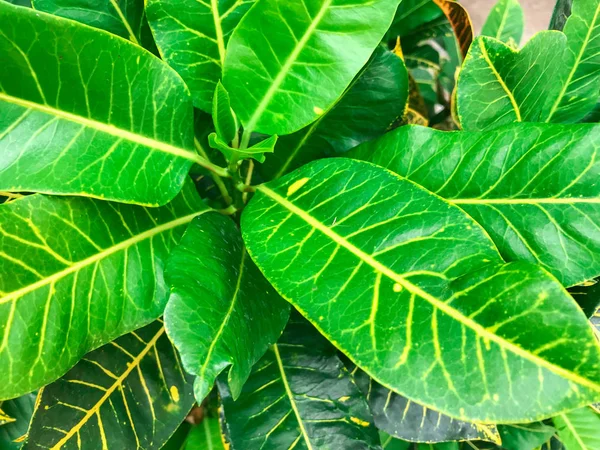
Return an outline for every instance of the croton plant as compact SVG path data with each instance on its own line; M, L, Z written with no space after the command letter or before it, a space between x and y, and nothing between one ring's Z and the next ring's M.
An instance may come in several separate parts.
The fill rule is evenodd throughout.
M0 423L0 449L159 449L308 450L413 449L600 450L600 312L600 136L600 0L558 0L548 31L540 31L523 45L524 16L518 0L498 0L477 37L464 6L448 0L35 0L0 0Z

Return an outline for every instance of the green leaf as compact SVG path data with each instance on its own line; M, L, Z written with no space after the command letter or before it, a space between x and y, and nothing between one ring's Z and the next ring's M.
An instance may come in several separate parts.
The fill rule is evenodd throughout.
M375 426L380 430L394 437L408 441L432 443L459 440L472 440L479 439L500 444L500 437L495 426L462 421L450 417L414 402L386 388L373 380L351 362L345 366L351 371L355 381L365 395L374 418Z
M494 39L486 37L477 38L472 45L458 79L458 113L463 130L483 130L514 122L539 122L574 123L584 118L595 106L600 93L600 3L596 0L576 0L573 5L573 12L567 21L563 33L555 31L545 31L537 34L518 52Z
M595 278L570 288L569 292L577 302L586 315L588 317L592 317L595 312L600 306L600 278Z
M90 26L102 29L129 40L134 43L155 52L156 48L145 16L143 0L108 0L91 2L87 0L32 0L33 7L37 10L74 20Z
M229 95L219 80L215 89L212 107L212 115L216 131L219 138L226 143L231 142L238 133L238 125L233 111L231 108Z
M433 0L436 5L441 9L451 25L453 30L453 34L463 59L466 56L473 39L473 27L468 13L464 7L461 4L454 0Z
M553 418L554 424L558 431L558 435L566 450L594 450L600 448L600 417L592 409L585 407L566 413L561 414Z
M229 366L228 381L234 397L238 396L255 362L259 360L270 345L277 340L286 324L289 314L289 307L270 286L246 254L240 234L232 220L219 214L214 213L202 216L191 223L180 244L172 251L167 270L167 279L172 291L165 312L165 320L168 334L181 353L184 367L188 372L197 376L194 385L194 393L199 404L208 395L217 376Z
M292 135L280 136L273 155L267 157L262 173L269 179L278 177L316 158L345 152L361 143L381 136L405 112L408 95L408 73L402 59L379 45L367 64L331 109L325 112L313 123Z
M146 0L146 13L162 58L179 73L191 90L194 106L210 113L215 87L220 78L225 58L226 48L231 34L241 19L254 2L253 0L200 0L196 1L182 0Z
M441 9L431 0L402 0L399 5L395 14L391 25L386 35L386 41L395 41L398 36L403 37L412 32L419 35L423 27L429 26L437 19L443 19L444 22L447 22Z
M600 223L600 185L596 182L600 172L600 164L596 160L596 144L599 126L593 125L565 126L561 125L522 124L504 127L487 132L444 132L421 127L403 127L356 149L351 156L381 165L419 184L463 209L486 229L506 261L526 260L542 265L568 287L600 275L600 235L596 224Z
M382 447L382 449L387 450L407 450L411 449L415 445L410 442L405 441L397 439L392 436L380 431L380 436Z
M183 420L190 410L194 402L191 378L183 372L176 350L167 337L161 320L121 337L89 354L63 377L43 389L39 405L35 411L29 432L26 449L39 448L95 448L152 449L160 449Z
M178 428L164 445L161 450L185 450L185 443L192 428L192 425L186 421L185 421L180 424Z
M28 430L37 396L37 392L33 392L13 399L2 402L2 407L9 416L14 419L12 422L0 426L0 447L3 450L16 450L20 448Z
M507 44L512 40L518 45L520 43L524 29L524 12L518 0L498 0L487 17L486 21L481 30L481 35L495 38Z
M292 314L289 323L280 339L255 366L239 398L235 402L227 388L220 380L218 384L222 400L225 428L232 450L276 450L292 447L317 450L362 449L379 449L379 438L365 400L337 355L334 347L297 314Z
M519 424L501 425L498 427L502 440L502 448L509 450L532 450L536 449L549 440L555 434L556 430L552 427L541 422L537 422L529 424Z
M86 195L121 201L153 205L164 204L174 197L181 188L191 163L204 161L193 152L192 107L185 87L180 78L166 65L141 48L101 30L93 29L69 20L0 2L0 49L3 66L0 79L0 191L36 191L54 194Z
M372 164L339 158L313 162L281 179L260 186L242 216L242 230L249 253L273 286L358 366L383 385L419 403L462 420L487 422L532 421L600 399L600 349L583 313L558 282L540 267L521 262L505 264L484 231L461 210L405 179Z
M283 135L297 131L312 122L332 106L344 91L380 42L398 4L398 0L358 0L351 4L344 0L305 0L291 2L287 0L258 0L233 33L227 49L224 72L224 84L230 95L233 108L247 131Z
M573 0L556 0L550 24L549 29L555 30L562 31L567 20L571 13L572 6Z
M205 417L200 424L194 427L190 433L186 442L185 450L226 450L221 437L221 430L218 418Z
M261 163L265 161L265 157L264 153L271 153L274 151L278 136L274 135L264 140L259 142L248 148L244 149L233 148L226 143L215 133L211 133L208 137L208 142L211 147L218 150L229 160L239 161L251 158Z
M186 225L196 216L208 211L189 182L176 199L164 207L151 209L78 197L51 197L32 195L0 206L0 363L4 379L0 386L0 399L11 398L31 391L59 378L86 353L123 334L145 325L161 315L168 297L168 290L163 279L163 269L168 255L183 233Z

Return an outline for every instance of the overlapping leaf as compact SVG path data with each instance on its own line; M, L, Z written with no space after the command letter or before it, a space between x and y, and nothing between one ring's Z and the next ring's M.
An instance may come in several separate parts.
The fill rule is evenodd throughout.
M3 450L15 450L20 449L27 433L33 412L37 395L37 391L6 401L2 402L2 407L11 418L12 422L0 426L0 448Z
M54 448L112 449L160 449L186 416L194 403L191 377L185 374L176 351L166 334L161 320L130 333L89 354L63 377L44 388L30 428L25 449Z
M199 425L194 427L191 431L182 450L227 450L222 441L220 424L218 419L210 417L205 417Z
M500 437L495 426L462 421L450 417L414 402L384 387L373 380L365 373L352 363L348 363L347 366L361 390L365 394L377 428L392 436L406 441L430 443L463 440L480 440L489 441L500 444Z
M533 450L538 448L543 444L551 439L556 432L554 428L541 422L536 422L529 424L522 424L502 425L498 427L502 440L502 448L509 450Z
M600 93L600 4L597 0L574 0L573 11L566 24L563 33L556 31L547 31L536 34L518 53L510 47L492 38L480 37L474 41L459 78L457 104L461 126L467 130L483 130L514 122L541 122L572 123L583 119L595 106Z
M591 409L586 407L562 414L553 418L554 425L556 426L560 440L566 450L594 450L600 447L600 416Z
M269 346L277 340L286 324L289 314L289 306L278 295L254 265L245 251L239 231L229 218L214 213L204 215L193 221L169 259L167 278L171 288L171 295L165 311L165 320L168 334L181 353L184 366L189 373L196 375L194 391L199 404L210 391L217 376L230 366L228 380L233 396L237 398L256 361L260 359Z
M481 30L481 35L493 37L505 43L513 43L518 46L522 37L524 29L524 12L518 0L498 0L487 17L486 21Z
M146 0L146 12L160 52L166 62L180 74L190 88L195 106L210 113L213 95L217 82L221 78L222 68L225 60L226 48L231 34L241 19L254 2L254 0Z
M4 379L0 386L0 399L11 398L31 391L60 377L87 352L125 333L145 325L162 314L169 293L162 276L166 259L191 220L207 210L189 182L174 201L164 207L151 209L78 197L48 197L41 195L29 196L0 206L0 364Z
M246 130L281 135L292 133L311 123L332 106L348 86L380 42L392 19L399 0L360 0L350 3L346 0L305 0L291 2L287 0L258 0L255 5L242 20L234 32L228 46L224 71L224 84L230 94L233 108Z
M505 127L489 132L464 132L450 133L419 127L402 127L373 142L365 144L354 150L351 156L378 164L410 179L459 206L483 226L507 261L525 260L541 264L557 277L567 287L590 279L600 274L600 185L596 182L600 172L600 164L597 160L599 125L581 125L575 126L522 124Z
M435 4L437 4L444 13L452 27L452 28L463 58L466 56L473 39L473 27L468 12L461 4L454 0L433 0Z
M281 179L257 187L257 192L241 217L244 239L255 262L279 292L316 325L341 350L376 381L420 403L460 419L485 422L530 421L600 399L600 349L583 313L561 285L541 268L525 262L503 264L497 250L481 228L464 212L412 183L374 165L358 161L340 158L313 162Z
M379 438L363 396L336 354L335 348L303 319L292 313L289 324L280 339L256 365L239 398L234 401L226 386L219 382L219 388L222 399L226 435L233 450L278 450L284 448L331 450L358 448L363 449L379 449Z
M408 75L402 59L380 46L376 50L369 62L333 107L309 126L293 134L279 138L274 155L268 156L262 172L269 179L278 177L312 160L322 156L345 152L363 142L380 136L391 126L393 122L405 113L408 94Z
M0 2L0 51L3 55L0 79L0 191L37 191L45 193L87 195L122 201L156 205L168 202L180 190L191 163L200 159L193 151L192 108L184 83L169 67L139 47L107 33L61 18Z
M105 30L129 40L152 51L156 49L145 15L143 0L107 0L91 2L87 0L33 0L33 7L38 10L81 22L91 26Z

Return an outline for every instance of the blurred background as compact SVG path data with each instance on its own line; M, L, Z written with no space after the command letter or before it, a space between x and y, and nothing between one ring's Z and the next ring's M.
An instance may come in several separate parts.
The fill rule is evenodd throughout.
M519 0L525 12L525 31L523 37L523 43L530 37L538 31L547 29L554 6L556 0ZM467 9L471 17L476 32L478 34L488 14L492 7L496 2L496 0L461 0L461 2Z

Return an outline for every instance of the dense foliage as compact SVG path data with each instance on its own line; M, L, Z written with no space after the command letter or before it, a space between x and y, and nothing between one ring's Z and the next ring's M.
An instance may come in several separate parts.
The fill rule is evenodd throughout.
M558 0L550 26L521 45L525 18L517 0L498 0L478 37L463 6L451 0L103 0L0 0L0 449L374 449L600 450L600 283L600 124L600 0Z

